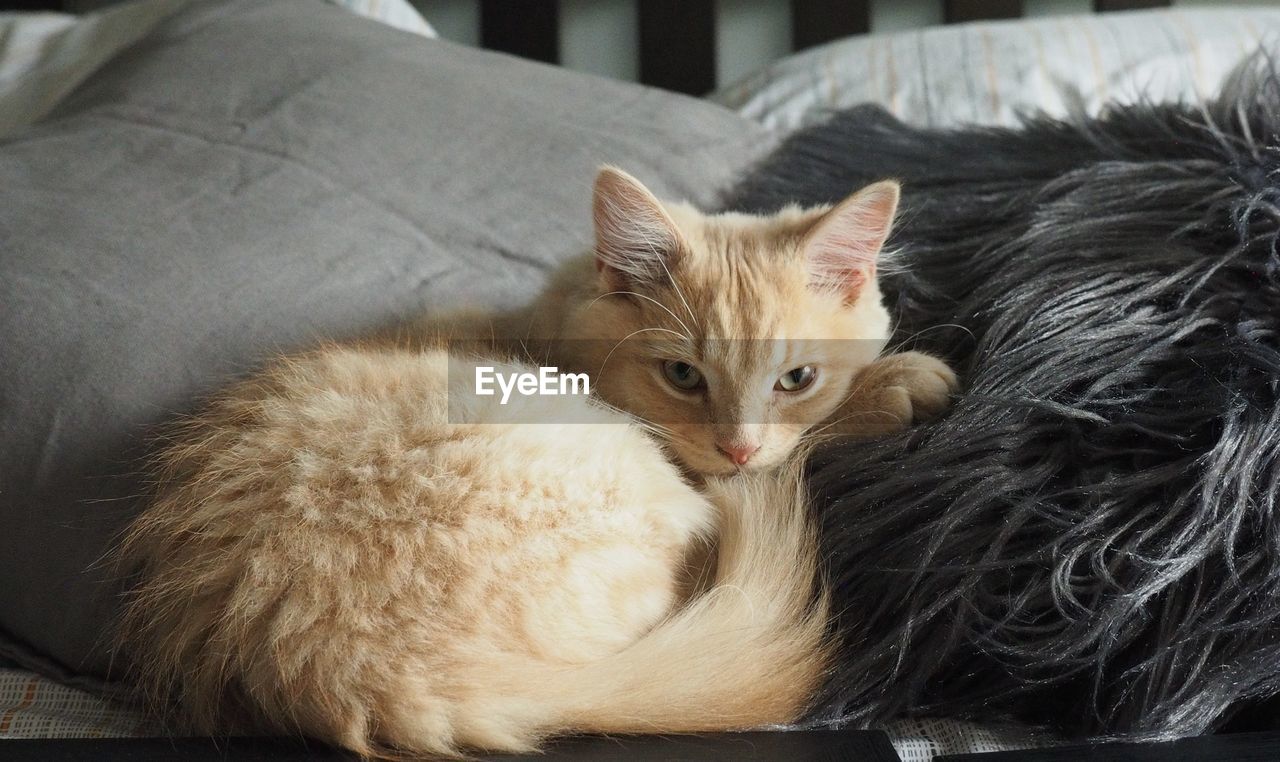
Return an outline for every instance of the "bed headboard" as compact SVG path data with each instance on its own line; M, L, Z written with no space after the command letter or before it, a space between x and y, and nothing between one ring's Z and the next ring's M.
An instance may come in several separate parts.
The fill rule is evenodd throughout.
M580 68L690 94L704 94L734 80L773 58L849 35L905 29L933 24L1065 13L1105 12L1171 6L1170 0L417 0L415 4L445 37L538 60Z
M850 35L917 28L936 24L1074 13L1104 12L1183 5L1236 2L1240 0L409 0L446 39L626 80L631 80L685 93L701 95L731 83L768 62L792 52ZM0 10L58 10L78 12L96 9L121 0L0 0Z

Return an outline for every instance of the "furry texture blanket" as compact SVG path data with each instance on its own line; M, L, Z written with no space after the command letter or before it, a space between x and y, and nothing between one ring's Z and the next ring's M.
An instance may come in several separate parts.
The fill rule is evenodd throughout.
M768 211L788 202L829 202L874 179L902 179L905 205L895 237L902 268L885 276L902 344L943 354L961 370L966 390L945 419L884 441L838 445L817 456L811 473L837 605L843 660L827 686L813 719L876 722L904 714L1018 718L1074 735L1173 736L1211 731L1248 703L1280 693L1280 334L1280 79L1264 64L1243 69L1210 104L1126 106L1096 119L1029 119L1021 129L918 130L905 126L874 107L857 108L795 135L736 189L729 208Z

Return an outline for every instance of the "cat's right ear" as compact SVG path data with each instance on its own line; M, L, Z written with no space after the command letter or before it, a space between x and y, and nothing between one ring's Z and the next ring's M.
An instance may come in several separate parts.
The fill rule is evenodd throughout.
M807 237L804 248L813 286L818 289L836 291L850 304L859 298L865 284L875 277L877 260L891 228L900 197L900 187L896 181L880 181L862 189L838 204L819 219Z
M680 235L678 229L657 198L635 178L619 169L607 166L598 173L594 187L593 212L595 231L595 263L608 291L625 291L669 281L672 261L680 247Z

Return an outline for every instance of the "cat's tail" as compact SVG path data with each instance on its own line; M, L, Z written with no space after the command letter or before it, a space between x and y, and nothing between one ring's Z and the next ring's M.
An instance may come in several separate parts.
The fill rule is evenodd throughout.
M829 597L820 575L816 534L810 518L799 458L779 472L712 481L707 487L708 496L719 510L721 525L714 587L689 603L628 648L611 657L566 674L567 681L546 697L564 703L563 724L553 731L627 733L712 731L749 728L794 721L804 712L832 660L834 649L828 633Z
M486 700L452 716L454 738L466 746L512 750L534 748L543 737L573 733L676 733L743 729L793 721L802 714L832 661L833 649L827 633L829 598L820 580L815 532L807 516L807 502L798 464L778 473L714 481L706 489L722 515L714 585L620 652L595 662L570 667L515 658L494 669Z

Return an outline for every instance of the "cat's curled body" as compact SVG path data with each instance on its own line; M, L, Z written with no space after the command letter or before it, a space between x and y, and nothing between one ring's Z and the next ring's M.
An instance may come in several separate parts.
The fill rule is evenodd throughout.
M157 698L176 700L185 726L206 733L240 730L304 733L368 755L390 752L453 754L462 749L521 750L558 731L695 731L787 721L801 711L827 662L825 600L816 589L814 545L795 471L690 485L639 424L587 398L568 396L511 400L470 397L469 409L448 408L449 363L468 362L437 349L335 346L285 360L231 389L185 426L168 452L159 498L135 524L124 548L140 573L123 631L143 686ZM718 534L717 588L672 613L688 581L685 559L714 533ZM552 424L527 424L531 404Z
M746 728L794 720L802 713L830 662L826 603L798 464L810 426L885 419L895 428L942 407L955 378L941 361L914 353L878 358L890 326L875 280L875 264L898 202L897 185L877 183L831 209L784 210L774 218L702 216L690 207L664 205L626 173L605 169L595 185L595 257L571 265L532 311L438 321L391 338L333 345L279 360L222 394L175 434L163 452L155 499L134 523L119 556L136 577L118 642L138 682L191 730L299 732L366 754L530 750L542 737L569 732L677 732ZM464 388L477 361L519 372L529 350L598 380L594 396L481 397ZM709 584L696 579L710 542L716 546Z

